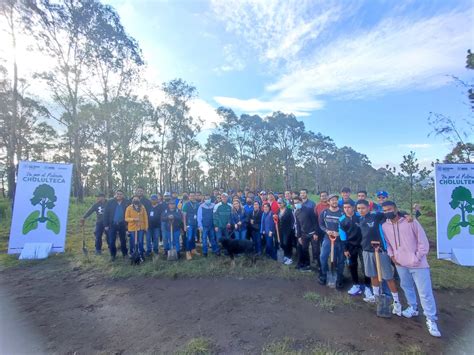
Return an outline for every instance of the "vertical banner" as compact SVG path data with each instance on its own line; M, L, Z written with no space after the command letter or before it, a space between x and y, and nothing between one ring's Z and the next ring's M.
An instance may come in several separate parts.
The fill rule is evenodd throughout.
M52 252L64 252L66 232L72 171L72 164L61 164L23 161L19 163L18 174L9 243L8 254L21 253L25 243L53 243Z
M474 265L474 164L435 164L436 223L437 229L437 255L439 259L449 259L461 265Z

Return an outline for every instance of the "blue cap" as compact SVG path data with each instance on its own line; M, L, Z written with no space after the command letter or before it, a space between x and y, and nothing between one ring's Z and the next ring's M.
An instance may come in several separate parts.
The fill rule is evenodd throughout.
M388 192L387 192L383 190L379 190L381 191L377 191L376 195L377 197L381 196L387 198L388 198L389 195Z
M157 194L152 194L150 197L151 200L157 200L158 198Z

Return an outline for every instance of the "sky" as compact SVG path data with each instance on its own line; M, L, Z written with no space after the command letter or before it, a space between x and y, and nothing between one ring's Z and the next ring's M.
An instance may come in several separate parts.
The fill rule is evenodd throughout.
M192 112L205 120L203 139L219 119L214 110L220 106L231 107L237 114L246 113L265 115L277 110L294 114L305 123L307 129L330 136L339 147L349 146L367 155L375 167L400 164L403 155L413 150L422 164L427 165L437 158L442 159L452 147L440 137L428 136L432 129L428 123L429 112L436 112L458 119L471 119L464 90L452 79L453 75L465 80L473 80L474 75L464 68L467 49L474 48L474 1L468 1L395 0L339 1L298 0L294 1L268 0L253 1L245 0L105 0L118 11L126 31L140 43L147 64L146 79L155 85L180 77L197 88L200 97L194 102ZM158 100L161 93L148 88L146 93Z

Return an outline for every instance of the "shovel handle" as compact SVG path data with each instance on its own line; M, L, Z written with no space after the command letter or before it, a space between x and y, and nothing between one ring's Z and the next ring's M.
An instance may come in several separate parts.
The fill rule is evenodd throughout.
M379 282L382 282L382 272L381 267L379 250L380 246L380 243L373 243L374 248L375 252L376 263L377 275Z
M335 238L330 237L331 246L330 261L332 264L334 261L334 244Z

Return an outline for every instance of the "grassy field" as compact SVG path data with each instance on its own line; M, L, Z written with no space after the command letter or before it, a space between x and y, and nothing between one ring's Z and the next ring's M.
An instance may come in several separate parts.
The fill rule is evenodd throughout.
M132 267L127 260L118 259L115 263L110 263L107 251L101 256L93 256L94 248L93 232L94 222L94 216L87 220L85 231L87 246L89 253L87 257L82 254L82 236L79 226L80 218L90 205L94 202L94 198L89 198L82 204L72 202L70 206L66 245L66 253L52 256L48 260L36 261L19 261L16 255L6 255L9 234L11 211L7 200L0 200L0 270L12 267L24 267L38 263L63 263L66 268L81 268L85 270L102 272L115 278L138 276L175 278L188 277L223 277L262 278L278 277L286 279L292 279L313 278L314 274L303 274L295 271L294 268L277 264L273 261L265 258L258 260L256 266L251 266L250 261L243 257L237 259L235 268L230 269L230 261L226 258L218 258L211 256L207 258L196 257L190 262L183 260L176 262L171 262L161 259L154 263L149 260L138 267ZM433 202L429 201L422 201L423 215L420 220L426 231L433 246L429 256L432 273L434 288L450 288L459 289L472 288L474 284L474 269L459 266L447 261L437 260L435 246L436 239L435 220Z

